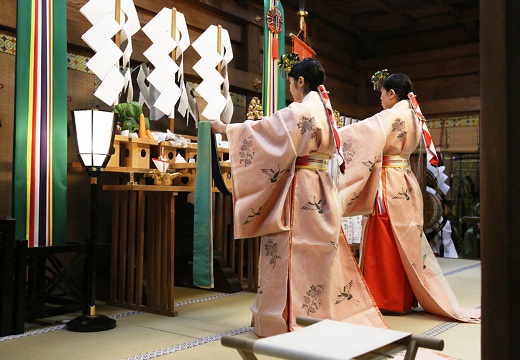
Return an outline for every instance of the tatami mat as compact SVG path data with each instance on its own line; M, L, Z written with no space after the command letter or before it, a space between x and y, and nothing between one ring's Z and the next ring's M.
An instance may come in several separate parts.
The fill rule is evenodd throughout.
M97 306L97 313L116 317L117 327L111 330L97 333L77 333L64 330L64 322L80 314L68 314L64 316L47 319L49 325L27 324L26 333L16 336L0 338L0 347L1 359L11 360L40 359L75 359L79 360L108 359L147 359L158 358L162 360L175 359L219 359L240 360L240 356L236 350L223 347L220 343L221 336L227 334L256 339L250 328L251 317L250 308L254 298L252 293L223 294L199 289L175 288L177 317L169 317L111 307L102 304ZM392 329L438 337L445 340L445 349L442 354L465 360L480 360L480 325L455 323L443 318L420 311L404 316L386 316L387 321ZM474 308L480 306L480 262L473 260L451 259L439 258L439 262L461 305Z

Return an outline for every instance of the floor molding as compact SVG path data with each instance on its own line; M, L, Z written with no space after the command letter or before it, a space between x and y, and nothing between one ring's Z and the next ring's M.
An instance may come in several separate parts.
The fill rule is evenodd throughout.
M471 265L470 265L457 269L443 273L444 276L447 276L462 272L468 270L479 267L481 267L481 263L479 262Z
M60 324L26 332L21 334L4 336L5 337L0 337L0 342L31 336L54 331L61 330L65 328L66 324ZM200 298L193 299L180 302L174 304L174 307L179 307L196 303L204 302L218 299L236 295L244 294L246 292L239 292L235 293L226 293ZM144 311L130 311L123 313L111 315L110 314L109 318L116 319L137 315L144 314Z
M209 301L226 297L244 294L245 293L247 293L243 291L242 292L232 293L224 293L211 296L189 300L184 301L177 303L174 304L174 308L195 303L206 302L204 301Z
M211 342L220 340L223 336L228 335L236 335L252 331L253 327L248 326L236 329L222 333L213 335L207 337L195 339L195 340L172 346L164 349L156 350L143 354L138 355L133 357L127 358L124 360L140 360L156 358L161 356L195 347L201 345Z

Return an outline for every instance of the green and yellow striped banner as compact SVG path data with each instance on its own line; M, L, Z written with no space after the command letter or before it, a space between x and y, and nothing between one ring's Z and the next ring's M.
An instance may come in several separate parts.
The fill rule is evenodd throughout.
M16 237L27 239L32 247L64 243L66 239L67 225L66 226L67 152L67 32L66 0L18 0L17 13L16 87L15 96L15 127L13 185L13 210L16 221Z

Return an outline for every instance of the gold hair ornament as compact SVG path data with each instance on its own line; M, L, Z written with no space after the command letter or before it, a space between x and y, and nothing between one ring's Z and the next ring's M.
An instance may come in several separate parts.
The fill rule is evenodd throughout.
M293 53L286 54L282 54L279 60L278 61L278 67L282 70L288 75L294 65L300 61L298 54L293 52Z
M386 79L390 74L387 69L383 69L383 70L378 71L372 75L371 80L373 84L374 88L374 90L380 90L382 85Z

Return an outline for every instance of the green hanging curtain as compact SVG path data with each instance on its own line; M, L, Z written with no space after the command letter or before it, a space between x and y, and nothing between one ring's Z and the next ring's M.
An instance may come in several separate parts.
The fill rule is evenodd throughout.
M211 121L200 121L198 129L197 152L195 189L194 222L193 267L193 286L208 287L212 288L214 284L213 273L213 234L212 221L213 217L212 208L212 174L211 151Z

